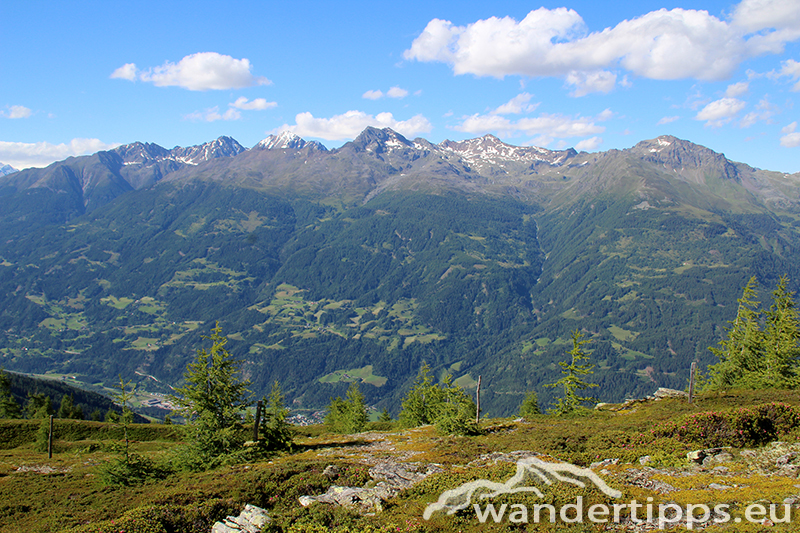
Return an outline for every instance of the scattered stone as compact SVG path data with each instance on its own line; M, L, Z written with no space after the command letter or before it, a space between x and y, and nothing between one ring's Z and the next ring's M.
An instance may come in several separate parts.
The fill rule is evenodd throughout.
M726 451L722 451L724 452L719 453L714 456L715 461L719 463L721 463L730 462L734 460L734 456L730 453Z
M591 463L590 467L591 471L599 468L603 468L612 465L616 465L620 462L618 458L611 458L598 462Z
M323 470L323 475L329 479L332 479L338 477L340 473L340 468L335 465L329 465Z
M677 491L677 488L663 481L651 479L651 475L657 472L657 471L649 467L645 469L628 469L626 475L626 481L632 485L656 492L660 494L665 494Z
M306 495L298 498L299 503L305 507L317 502L333 504L355 510L361 513L380 512L383 508L382 503L396 495L400 491L409 488L423 480L429 475L444 471L441 466L434 464L423 465L419 463L400 463L391 460L380 462L369 469L369 474L373 481L377 481L374 486L362 487L331 486L324 494L314 496ZM333 470L328 469L335 465L331 465L325 469L324 475L332 474Z
M777 459L775 465L780 468L792 464L797 457L800 457L800 454L796 452L790 452L783 455Z
M639 458L639 463L644 466L652 461L652 457L648 455L647 455Z
M730 447L719 447L717 448L710 448L701 450L697 450L687 453L687 459L692 462L705 466L709 466L716 460L716 456L724 454L723 457L724 460L732 460L733 456L727 452L723 451ZM706 458L711 458L707 463ZM730 455L730 459L726 458Z
M211 533L258 533L269 521L268 512L264 509L253 505L247 504L238 517L229 516L221 522L216 522L212 528Z
M653 395L656 400L667 399L688 399L688 393L683 391L673 389L665 388L658 388Z

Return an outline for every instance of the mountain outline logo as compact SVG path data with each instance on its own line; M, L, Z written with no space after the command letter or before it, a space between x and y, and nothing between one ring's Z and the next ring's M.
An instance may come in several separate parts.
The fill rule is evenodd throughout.
M517 461L515 475L504 483L500 483L482 479L469 482L443 492L436 502L427 505L423 515L424 520L429 520L436 511L445 511L448 516L466 508L475 500L478 491L477 499L489 499L500 495L524 492L531 492L540 497L544 497L543 493L533 482L539 481L546 485L552 485L554 480L570 483L582 488L588 485L579 478L588 479L607 496L620 499L622 492L612 488L591 469L564 462L557 463L544 461L536 457L528 457Z

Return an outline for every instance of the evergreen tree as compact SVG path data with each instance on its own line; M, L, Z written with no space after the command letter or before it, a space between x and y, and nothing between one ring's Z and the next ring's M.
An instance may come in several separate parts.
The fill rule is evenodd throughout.
M21 410L19 405L13 397L11 393L11 383L7 374L0 368L0 418L14 419L21 418L22 415Z
M43 393L38 393L29 393L25 407L25 416L29 419L36 419L47 418L51 415L55 414L52 404L51 398Z
M213 467L221 463L225 456L238 449L244 443L240 429L243 409L247 406L248 382L239 377L241 362L234 359L225 348L228 339L220 334L222 330L218 322L210 336L202 336L213 343L209 352L204 349L198 350L195 360L189 364L184 374L185 386L175 389L177 395L172 398L180 407L181 413L186 420L189 442L186 448L181 449L178 460L185 467L192 470L201 470Z
M76 407L74 404L74 398L72 394L64 394L62 397L58 412L56 416L61 419L78 419ZM82 411L80 417L82 420Z
M541 411L538 402L538 397L535 391L529 391L525 396L520 406L519 412L519 416L523 418L529 418L536 415L540 415Z
M357 433L364 430L368 419L364 395L359 391L358 383L353 381L348 389L345 401L341 397L333 398L329 407L329 411L325 421L330 426L331 430L338 433L349 434Z
M284 397L279 383L276 379L272 386L269 396L263 399L264 411L263 417L261 423L261 432L267 442L267 449L273 450L291 448L293 440L293 433L291 425L286 420L289 414L289 410L284 406Z
M427 362L423 364L410 390L401 403L402 407L399 417L400 424L405 427L416 427L433 423L437 415L437 408L444 400L444 396L440 388L435 385Z
M447 375L439 385L434 384L430 371L430 367L425 362L420 370L411 389L402 401L402 409L399 416L400 423L405 427L415 427L423 425L434 424L440 433L449 434L470 434L478 431L474 421L476 414L476 406L473 400L459 387L452 382L451 376Z
M792 388L799 385L798 364L800 357L800 320L793 293L788 288L789 279L783 275L772 293L772 304L767 312L760 311L760 303L755 299L757 282L754 276L749 280L740 299L736 317L727 330L727 337L719 342L719 346L709 348L720 360L708 368L709 376L705 380L704 389L711 390L730 387L737 387L757 389L764 388Z
M596 398L580 396L579 392L599 385L585 381L585 376L593 374L594 365L589 363L589 354L581 347L591 341L582 339L583 335L576 329L572 334L573 349L569 353L571 362L558 362L562 369L563 377L555 383L544 385L548 387L559 387L563 389L563 396L557 400L550 413L560 416L571 414L578 410L585 402L596 403Z
M791 388L798 385L797 367L800 350L798 343L800 336L800 322L797 309L793 298L794 292L788 290L788 280L787 276L782 276L772 294L773 303L766 313L766 321L764 334L763 361L765 367L763 375L764 387Z
M763 335L760 329L760 323L762 314L756 291L757 281L753 275L745 286L742 296L737 300L738 304L737 315L727 330L727 338L719 342L719 347L712 347L708 348L718 357L719 362L708 367L709 375L706 388L716 388L733 386L742 383L745 376L749 379L760 374L762 359L761 350L763 339Z
M381 412L378 419L378 422L392 422L392 418L390 413L387 408L384 408Z
M163 477L165 472L148 459L130 451L129 428L132 418L132 412L130 408L130 403L134 395L136 385L130 382L125 382L120 374L118 390L111 395L116 404L120 406L123 414L118 421L123 430L125 446L119 452L116 458L103 464L101 468L101 477L106 485L133 485L143 483L149 479Z

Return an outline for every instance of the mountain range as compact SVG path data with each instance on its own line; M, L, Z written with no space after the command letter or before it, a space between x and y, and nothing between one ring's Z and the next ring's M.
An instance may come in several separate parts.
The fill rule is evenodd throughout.
M410 140L389 129L367 128L355 139L334 150L287 133L272 135L248 150L227 136L199 146L168 150L154 144L136 143L0 177L0 229L7 238L0 244L1 366L25 372L70 373L89 383L141 378L143 388L164 389L179 382L186 364L217 320L258 396L279 379L294 408L321 408L356 379L372 404L395 411L423 362L470 390L482 376L482 404L493 414L513 413L527 390L536 389L545 405L554 393L542 385L558 380L572 330L579 329L590 342L597 398L611 402L661 386L683 388L691 361L713 362L707 348L720 340L747 279L754 274L762 284L762 300L781 274L800 280L800 176L752 168L699 145L665 135L626 149L594 153L512 146L491 135L464 141Z

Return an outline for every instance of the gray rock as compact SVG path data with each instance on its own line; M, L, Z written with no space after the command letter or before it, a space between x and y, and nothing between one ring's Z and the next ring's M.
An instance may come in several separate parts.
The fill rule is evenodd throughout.
M329 465L323 470L323 475L329 479L331 479L337 477L340 473L340 468L335 465Z
M709 489L716 490L727 490L733 488L733 487L716 483L713 483L709 484Z
M683 391L673 389L663 388L659 388L653 395L656 400L667 399L688 399L688 393Z
M228 516L224 521L215 523L212 528L211 533L259 533L263 526L269 522L269 516L265 509L255 506L247 504L238 517Z
M599 468L603 468L611 465L615 465L619 463L619 458L610 458L599 462L595 462L590 464L590 469L594 470Z
M777 459L775 463L776 467L783 467L794 463L795 459L800 456L800 454L796 452L790 452L783 455Z
M639 458L639 462L641 465L645 465L651 462L652 461L652 457L648 455L647 455Z

